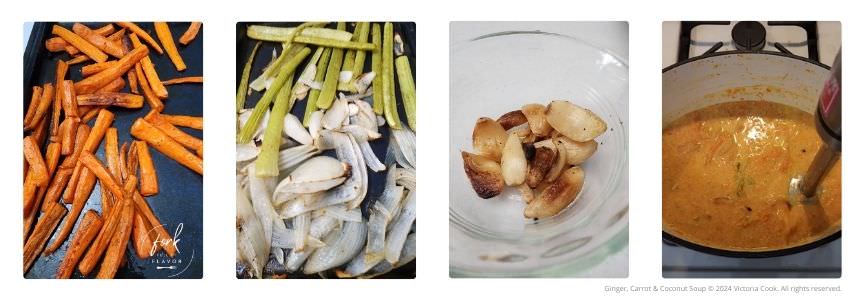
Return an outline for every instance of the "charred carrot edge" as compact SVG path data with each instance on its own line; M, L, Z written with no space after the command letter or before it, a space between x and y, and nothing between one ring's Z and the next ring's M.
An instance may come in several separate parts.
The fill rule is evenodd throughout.
M75 89L77 94L87 94L92 93L124 74L143 58L147 56L148 52L147 48L143 47L137 47L122 58L118 60L117 64L101 72L95 74L75 83Z
M174 115L160 114L161 117L169 123L176 126L191 128L196 129L203 130L203 118L199 117L190 116L182 115Z
M128 108L140 108L143 106L144 98L143 96L125 93L111 92L96 92L98 93L77 96L78 105L84 106L99 105L118 106Z
M31 173L35 181L36 186L46 186L49 180L47 168L38 146L30 135L23 139L24 151L24 155L30 167L29 175Z
M127 81L129 82L130 90L131 92L135 94L139 94L138 82L136 74L134 70L131 70L127 72Z
M140 168L140 193L144 196L149 196L157 194L159 192L158 179L153 162L146 143L142 142L133 142L133 145L137 146L136 153L137 151L138 164Z
M155 69L154 65L149 57L145 57L141 59L141 63L142 69L152 92L161 99L164 99L168 97L167 90L162 84L158 74ZM130 40L133 44L134 47L144 47L138 38L134 35L130 35Z
M135 210L133 204L129 201L124 201L124 205L118 208L123 210L116 230L107 248L99 271L95 277L99 279L110 279L114 277L123 259L131 234Z
M117 180L93 154L89 153L82 153L79 159L85 167L89 169L99 180L101 187L108 189L116 199L120 199L124 197L123 191Z
M56 279L66 279L70 278L74 271L75 267L87 248L99 232L103 225L103 220L94 210L88 210L84 215L75 234L74 234L69 246L56 274Z
M38 86L33 86L32 91L31 100L24 118L24 125L25 131L28 124L33 117L39 105L42 93L42 87L37 85Z
M181 145L164 133L145 120L140 118L133 123L130 131L133 136L146 142L157 150L181 164L200 174L203 174L203 162L201 158L188 151Z
M96 180L95 174L85 167L81 172L81 176L77 183L72 202L72 209L70 213L66 218L60 232L59 232L54 241L55 242L45 249L45 254L50 254L56 251L65 242L72 230L91 193L95 186Z
M68 45L68 43L60 37L54 37L50 38L45 41L45 45L46 49L50 52L60 52L65 51L65 49Z
M121 28L121 30L115 32L106 37L108 38L107 39L116 43L122 46L122 43L119 43L126 33L126 28Z
M95 63L84 66L81 69L82 76L86 77L100 72L105 70L115 65L119 62L116 60L110 60L112 61L107 61L99 63Z
M103 225L96 237L91 244L86 253L79 263L78 268L79 272L86 276L91 272L105 251L118 226L123 209L113 209L105 220ZM121 198L117 204L118 208L133 200L129 198Z
M44 187L40 187L36 193L35 200L29 208L25 204L24 236L27 236L34 220L37 214L41 209L46 193L48 190L48 186ZM48 145L46 152L46 159L48 166L49 176L53 177L58 165L60 156L60 147L59 143L52 143Z
M62 112L62 92L61 87L62 83L65 79L66 75L68 71L68 65L62 60L58 60L56 65L55 76L55 95L52 110L51 133L52 140L56 139L58 132L58 128L60 120L60 116Z
M183 71L187 68L174 43L172 34L168 25L166 22L154 22L154 27L158 38L164 47L167 54L174 65L177 71Z
M152 111L144 117L147 121L171 138L185 147L189 148L198 152L202 150L203 146L203 141L188 134L177 128L162 118L158 112Z
M25 130L34 129L40 123L47 112L52 103L54 95L54 85L51 83L45 83L42 88L42 92L40 97L38 101L38 105L29 123L25 125Z
M80 119L80 115L78 109L76 100L76 91L74 88L74 83L70 80L64 80L63 83L62 97L61 102L66 118Z
M115 32L115 30L114 26L110 23L96 29L93 29L93 32L101 36L106 36L110 35Z
M139 259L145 259L151 256L150 253L150 248L153 244L153 241L149 233L151 227L142 215L141 213L136 210L133 227L133 244L136 254Z
M78 55L67 61L65 62L69 65L73 65L84 62L90 60L90 59L88 56L84 55Z
M187 77L180 77L162 81L163 85L169 85L185 83L203 83L204 79L203 76L189 76Z
M162 111L164 109L164 105L160 99L156 96L150 88L143 70L141 63L136 65L136 76L140 82L140 86L145 97L152 110L158 111Z
M145 31L134 23L130 22L117 22L117 24L130 30L134 35L139 37L144 40L152 47L153 47L156 52L160 54L160 55L164 53L163 50L155 40Z
M101 142L108 128L114 119L114 114L107 110L101 109L94 125L91 129L87 138L85 141L82 149L77 158L80 160L81 153L92 153L98 146ZM80 176L83 167L80 162L75 164L75 169L66 190L63 195L63 198L68 200L73 196L77 187L77 182Z
M96 62L103 62L107 60L108 56L95 46L80 36L79 36L71 31L58 25L54 25L52 29L52 34L58 35L71 45L78 49Z
M79 123L74 119L68 118L70 119L64 119L60 126L61 148L61 153L64 155L69 155L73 153L74 149L75 134L78 128Z
M129 146L128 142L124 142L120 147L119 158L120 166L119 164L120 176L121 180L126 180L128 176L129 172L127 170L126 154Z
M105 53L118 58L122 57L124 53L120 46L109 40L105 36L99 35L95 33L88 27L80 23L75 23L73 26L73 32L84 39L89 42L94 46Z
M154 243L158 244L170 257L174 257L177 251L173 242L172 241L172 237L167 231L163 225L155 215L144 198L136 191L132 196L137 211L150 223L151 229L155 232L155 236L151 237L154 239Z
M41 211L45 211L49 207L49 203L56 203L62 193L63 189L68 181L72 174L72 169L66 169L60 168L56 173L51 183L48 187L47 191L43 200L42 199Z
M119 77L114 80L108 84L97 90L95 93L114 93L118 92L124 88L125 86L125 80L121 77ZM87 94L90 95L92 94Z
M52 203L46 211L46 212L37 222L32 234L28 239L23 248L23 272L26 274L35 260L39 255L53 232L59 223L61 218L65 215L67 211L65 207L57 203Z
M31 134L33 138L37 145L43 145L48 135L47 125L49 122L47 118L43 118L40 122L38 122Z
M139 172L139 163L138 148L137 144L144 143L143 141L133 141L129 146L128 150L126 154L127 158L126 161L126 165L127 173L133 175Z
M202 22L191 22L191 23L188 28L181 37L180 36L179 42L184 45L188 45L191 41L195 39L199 32Z

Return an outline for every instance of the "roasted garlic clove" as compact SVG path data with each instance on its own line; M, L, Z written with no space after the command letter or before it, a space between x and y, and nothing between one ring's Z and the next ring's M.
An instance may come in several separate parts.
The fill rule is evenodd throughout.
M566 207L576 200L576 197L582 188L584 181L584 172L579 166L574 166L564 171L561 175L555 182L544 189L539 196L526 206L524 213L525 218L544 218L553 216L557 214Z
M559 141L550 144L555 145L557 152L556 161L550 169L545 176L544 181L550 183L555 181L559 176L564 169L567 164L568 157L568 153L564 145Z
M584 162L596 152L598 144L595 140L591 140L583 142L578 142L563 136L554 139L555 143L563 146L567 153L567 163L571 165L577 165Z
M533 133L538 136L543 137L547 137L551 133L553 129L547 120L546 111L546 107L540 104L527 104L520 109L527 119L530 128Z
M470 153L463 151L462 156L464 163L464 170L471 183L473 188L479 197L486 199L499 195L502 191L504 187L504 183L502 175L502 169L498 162L483 156Z
M507 134L504 128L497 122L489 118L484 117L477 120L472 136L473 147L479 154L490 158L496 161L500 161L502 150L507 140Z
M525 182L527 170L527 162L523 146L520 139L516 133L511 133L508 138L507 142L502 150L501 165L502 172L505 184L509 186L519 185Z
M552 167L556 161L557 154L555 148L543 147L535 148L535 155L530 164L526 178L526 182L530 188L536 188L538 185L544 178L547 173Z
M606 131L607 127L606 123L599 117L591 111L566 101L558 100L550 103L546 111L546 120L550 126L563 135L577 142L586 142L592 140ZM529 119L531 123L531 117Z
M525 115L520 110L517 110L506 113L499 117L497 121L505 130L509 130L514 127L524 124L528 121Z

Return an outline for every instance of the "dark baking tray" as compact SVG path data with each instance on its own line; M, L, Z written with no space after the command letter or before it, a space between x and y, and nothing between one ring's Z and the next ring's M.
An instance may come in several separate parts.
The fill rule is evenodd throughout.
M116 278L202 278L202 176L184 167L154 149L150 149L158 177L160 190L158 194L147 198L149 204L168 232L173 235L182 222L183 227L179 237L177 261L167 264L159 259L165 254L161 252L150 259L142 260L135 257L131 244L126 253L127 263L119 269ZM56 63L58 59L69 60L69 55L64 52L50 53L44 48L44 41L51 37L52 22L39 22L34 24L24 56L23 88L24 92L24 110L28 107L33 85L54 82ZM170 27L179 51L188 69L178 73L166 54L160 55L151 49L150 56L162 80L183 76L197 76L203 74L203 26L197 37L189 45L184 46L176 42L177 38L186 31L189 22L171 22ZM203 84L180 84L168 86L169 98L165 100L164 114L202 116ZM24 278L54 278L57 268L65 255L69 242L77 229L77 225L63 246L51 255L39 257ZM113 125L118 131L119 144L133 140L128 131L135 119L142 117L151 109L146 103L142 109L126 109L113 107L109 109L116 115ZM98 182L82 213L89 209L101 211L100 200L101 191ZM82 79L80 68L92 61L70 66L67 79L77 81ZM156 38L151 22L139 22L139 26ZM202 138L202 131L180 128L195 137ZM96 154L101 160L104 156L104 146L100 145ZM82 22L93 29L106 24ZM58 24L70 30L73 22ZM76 270L72 278L84 278ZM156 268L175 266L175 269ZM128 85L123 91L129 91Z
M237 22L236 27L236 82L235 87L239 85L244 66L254 46L258 41L250 39L246 36L246 28L250 25L262 25L286 27L293 27L303 24L300 22ZM399 33L405 44L405 50L411 64L413 77L417 83L416 70L416 27L414 22L394 22L394 33ZM365 220L368 216L368 209L383 191L386 171L376 173L368 169L369 189L361 207ZM249 77L250 82L260 75L265 66L270 62L272 53L275 48L278 54L281 50L280 44L275 42L263 42L258 50ZM379 159L384 162L385 155L390 135L389 126L380 126L382 137L369 143ZM415 263L414 261L377 278L415 278ZM403 123L408 124L404 109L398 83L396 89L398 112ZM304 99L296 102L290 113L302 119L306 105L306 100ZM248 96L244 107L249 108L253 107L264 93L254 93ZM364 72L369 72L371 68L371 60L368 55L365 63ZM324 151L324 155L335 156L332 151ZM312 276L302 276L299 278L321 278L317 275ZM327 27L336 28L336 23L331 23ZM307 64L308 59L301 64L299 69ZM348 30L353 30L353 26L349 25ZM321 274L328 277L333 274Z

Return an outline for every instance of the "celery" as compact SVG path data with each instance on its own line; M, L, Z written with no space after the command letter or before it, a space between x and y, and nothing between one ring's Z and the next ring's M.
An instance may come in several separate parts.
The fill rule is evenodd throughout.
M415 111L416 99L415 90L415 86L411 70L410 63L407 57L403 55L398 57L395 62L403 104L406 115L408 119L409 126L414 132L416 130L415 117L416 119Z
M348 41L344 41L332 39L315 37L298 36L292 41L299 43L307 44L344 49L364 50L367 51L371 50L375 47L370 43L364 43Z
M236 110L238 114L244 107L248 90L248 83L252 65L257 51L261 44L261 42L257 42L254 47L244 67L242 74L241 80L237 90L236 99Z
M329 109L336 95L336 91L340 69L342 62L344 53L344 49L338 48L333 48L324 82L320 93L316 101L317 107L321 109ZM340 22L338 26L342 26L344 29L345 23Z
M373 24L372 33L372 37L375 48L372 53L372 70L376 75L373 81L373 104L374 112L378 115L382 115L384 110L383 107L383 91L382 87L383 83L381 48L381 29L380 25L376 23L377 24Z
M288 41L289 37L295 32L296 28L288 27L275 27L256 25L252 25L247 28L247 35L252 39L275 42L284 42ZM311 27L303 30L299 35L306 36L349 41L352 37L352 33L345 31L326 28Z
M283 120L287 112L289 112L294 101L293 97L291 97L293 72L288 75L288 79L286 83L280 87L277 95L266 127L262 144L260 148L260 152L255 162L255 176L260 177L273 177L278 176L279 172L278 164L279 148L282 142Z
M318 89L311 89L307 99L307 107L306 105L303 121L303 126L309 127L309 120L310 116L316 109L316 103L321 91ZM321 82L324 78L328 65L333 48L325 48L320 60L317 64L316 75L314 81Z
M391 128L401 129L401 123L397 112L396 105L394 73L393 41L394 37L393 30L393 23L387 22L384 26L384 38L382 50L382 61L383 99L385 119Z

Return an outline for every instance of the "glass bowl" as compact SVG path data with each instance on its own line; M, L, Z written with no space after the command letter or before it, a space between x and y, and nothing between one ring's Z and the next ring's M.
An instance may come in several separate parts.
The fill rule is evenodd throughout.
M628 71L627 61L577 38L556 33L531 30L499 32L452 43L450 51L450 272L452 277L579 277L628 244L628 139L627 135ZM524 202L515 188L508 187L500 196L484 200L476 195L465 174L460 150L472 151L471 136L475 121L481 117L495 118L529 103L546 104L555 99L563 99L589 109L606 121L609 130L596 139L599 144L597 152L582 165L586 174L584 186L576 201L556 216L538 221L523 218ZM627 274L627 259L621 264L621 274Z

